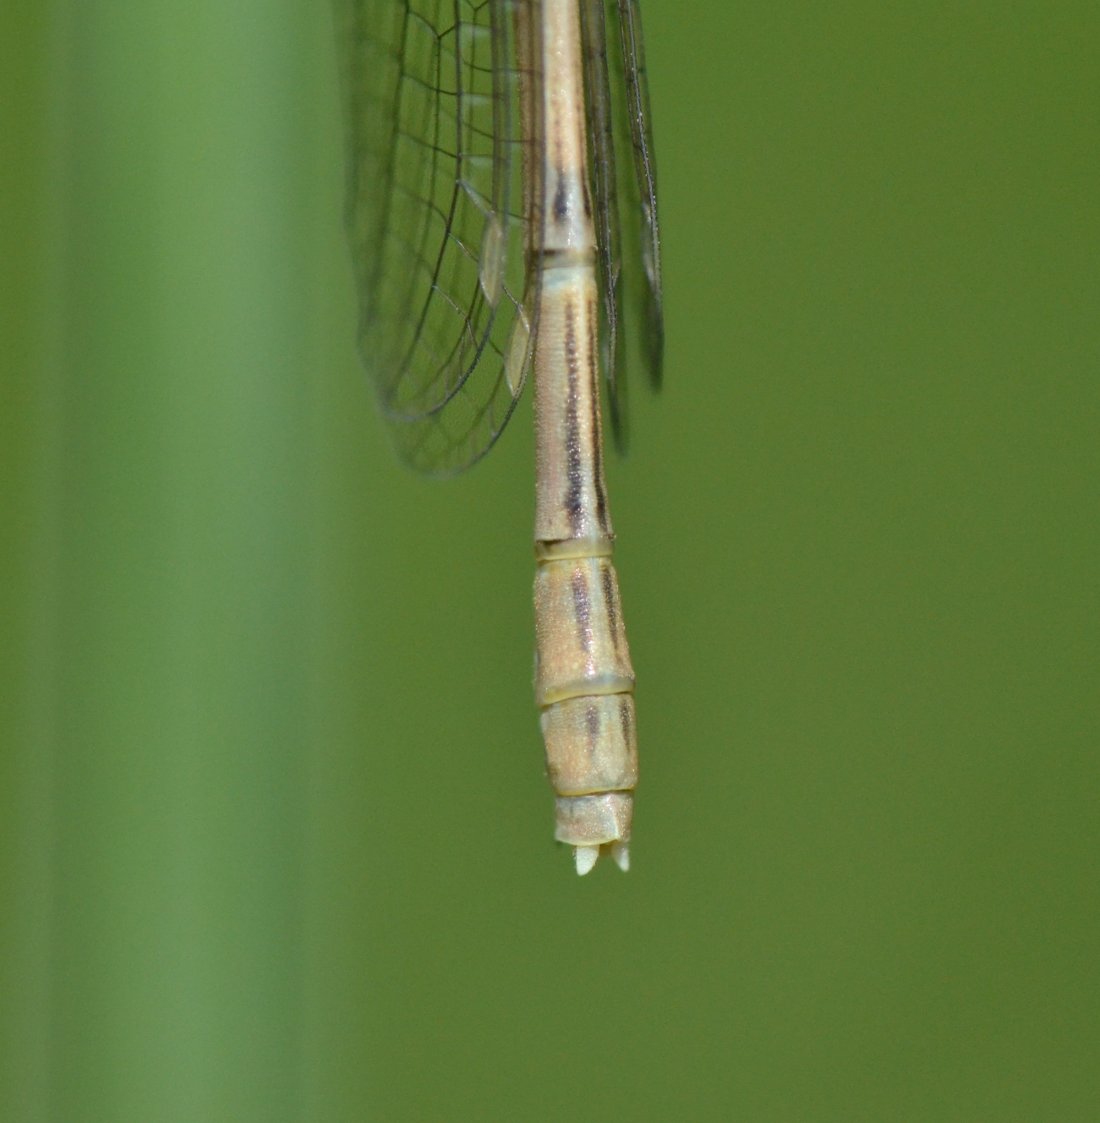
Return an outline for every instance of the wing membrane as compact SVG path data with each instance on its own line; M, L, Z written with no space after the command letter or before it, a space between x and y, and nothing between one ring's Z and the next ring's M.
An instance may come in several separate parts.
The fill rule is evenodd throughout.
M524 166L531 135L528 65L537 55L527 37L536 34L537 20L525 18L523 0L341 0L343 63L349 151L347 219L359 296L359 346L401 456L419 470L443 474L460 471L485 453L502 431L522 390L530 361L537 278L528 267Z
M589 142L597 237L601 301L601 339L608 412L616 445L624 451L628 442L627 369L637 361L645 367L652 387L660 387L663 343L659 232L656 203L656 178L638 0L582 0L582 33L585 41L586 93L590 117Z
M657 210L656 172L646 69L645 65L639 0L617 0L634 173L636 189L640 204L640 221L637 233L645 279L645 310L641 320L644 350L651 382L655 389L661 385L663 354L663 304L660 253L660 237Z
M598 274L601 303L601 352L612 429L618 439L625 430L623 365L624 349L619 345L618 330L622 315L622 299L619 284L622 266L616 166L614 114L607 47L605 0L588 0L581 5L584 46L586 96L589 116L589 159L595 205Z

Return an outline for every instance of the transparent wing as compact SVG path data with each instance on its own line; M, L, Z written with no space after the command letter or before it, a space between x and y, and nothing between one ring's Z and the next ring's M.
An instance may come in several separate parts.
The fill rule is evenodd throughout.
M617 438L625 432L625 388L624 349L619 345L618 330L622 315L622 297L619 285L622 266L616 173L614 111L607 45L605 0L590 0L581 5L586 97L589 116L590 171L595 208L594 216L597 242L597 263L601 301L601 354L612 428Z
M526 146L532 142L530 60L538 57L529 40L538 22L526 18L523 0L338 0L348 131L349 169L347 220L359 295L359 346L402 458L421 471L444 474L460 471L484 454L504 429L523 387L531 356L537 278L528 267L526 206L523 185Z
M660 254L660 237L657 210L656 171L647 78L644 56L639 0L617 0L626 85L626 103L628 112L635 186L640 206L638 231L639 247L645 282L645 308L641 324L650 379L655 388L659 388L662 376L663 344L663 305Z
M663 352L663 317L655 168L639 5L639 0L585 0L583 30L585 41L586 89L591 117L590 142L601 282L603 357L610 419L617 446L625 448L627 441L627 351L623 325L629 328L652 387L660 388Z

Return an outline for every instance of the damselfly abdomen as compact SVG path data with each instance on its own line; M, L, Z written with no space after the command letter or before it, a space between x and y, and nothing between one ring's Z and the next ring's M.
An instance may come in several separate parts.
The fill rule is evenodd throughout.
M462 470L483 456L502 432L533 369L536 435L536 693L556 807L556 838L575 847L577 872L588 872L605 846L626 870L637 772L634 680L611 553L614 538L604 479L600 394L601 368L612 427L620 443L626 438L623 306L635 310L641 358L654 385L659 381L662 338L658 225L638 0L341 0L350 155L348 220L360 298L360 347L400 453L414 468L442 475Z

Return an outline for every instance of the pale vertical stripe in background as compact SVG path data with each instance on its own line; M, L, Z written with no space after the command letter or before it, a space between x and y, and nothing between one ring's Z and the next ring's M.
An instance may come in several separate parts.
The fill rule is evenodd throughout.
M6 422L18 410L25 439L3 453L14 469L16 552L10 586L19 708L5 735L4 829L19 839L5 866L5 976L5 1120L297 1119L302 1107L301 1019L302 987L302 880L309 706L308 535L312 506L306 449L317 344L310 335L317 267L318 176L304 162L322 114L336 113L314 93L318 54L332 50L328 13L292 15L292 4L77 5L28 17L38 82L16 154L37 163L27 189L23 345L4 390Z

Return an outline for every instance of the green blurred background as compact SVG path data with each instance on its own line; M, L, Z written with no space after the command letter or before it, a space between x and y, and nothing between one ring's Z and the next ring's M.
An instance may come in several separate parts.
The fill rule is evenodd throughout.
M482 466L448 485L414 478L396 464L354 351L354 296L341 225L341 122L330 12L324 4L13 3L0 16L2 238L0 866L0 1118L8 1121L473 1120L477 1119L1084 1120L1100 1119L1098 502L1100 401L1100 11L1094 3L746 6L645 0L645 21L662 194L668 347L665 394L635 394L632 457L610 468L620 571L637 671L643 774L630 875L603 865L582 881L555 845L531 690L532 469L528 406Z

